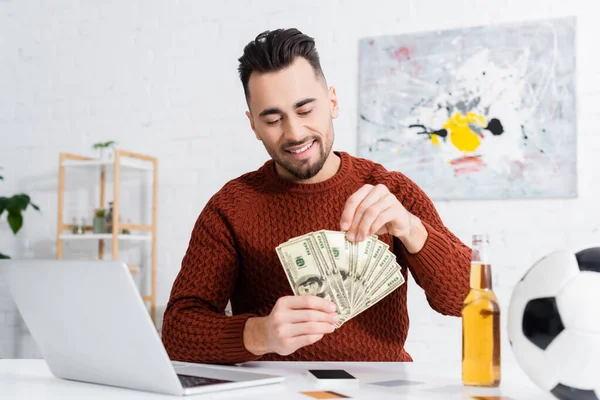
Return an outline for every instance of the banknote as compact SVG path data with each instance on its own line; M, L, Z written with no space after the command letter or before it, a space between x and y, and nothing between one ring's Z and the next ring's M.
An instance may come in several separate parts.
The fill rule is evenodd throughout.
M312 233L291 240L280 245L275 249L283 266L294 295L314 295L335 302L340 318L339 327L343 324L351 313L351 308L346 296L338 284L339 274L336 274L332 262L328 262L323 253L319 250L318 241Z
M276 251L294 295L315 295L330 300L336 304L340 318L337 327L341 327L347 321L365 311L405 283L401 267L397 262L396 257L387 244L379 240L375 234L360 242L350 242L344 231L320 230L295 237L277 246Z
M347 319L350 319L369 308L384 298L405 283L405 280L400 266L396 264L394 268L388 270L388 274L380 281L364 299L364 301L354 308L352 315Z

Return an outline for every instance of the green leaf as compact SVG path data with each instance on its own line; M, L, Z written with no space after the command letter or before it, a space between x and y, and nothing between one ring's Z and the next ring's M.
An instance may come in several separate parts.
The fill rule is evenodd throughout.
M101 142L93 144L93 148L95 149L106 148L113 146L116 144L116 141L112 140L110 141L102 143L103 142Z
M23 223L23 219L22 215L20 211L16 213L9 209L8 211L8 215L7 220L14 234L16 235L17 233L21 228Z
M11 258L7 255L0 253L0 259L9 259Z
M26 209L30 202L30 198L28 195L24 194L18 194L13 196L11 202L11 206L7 207L10 211L12 209L16 211L17 209L22 211Z
M30 203L30 204L35 210L40 211L40 210L39 206L35 205L34 203Z
M3 176L1 174L0 176L0 180L4 180Z
M9 199L5 197L0 197L0 217L4 211L7 207Z

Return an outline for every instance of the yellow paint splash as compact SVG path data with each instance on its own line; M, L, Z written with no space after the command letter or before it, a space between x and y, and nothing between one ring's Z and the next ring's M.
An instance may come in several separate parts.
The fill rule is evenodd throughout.
M468 112L466 116L458 112L449 118L443 126L449 133L450 140L457 149L463 152L471 152L477 149L481 143L480 136L472 130L469 124L476 125L482 128L486 127L487 124L484 117L473 112ZM432 135L432 143L438 147L437 135ZM435 137L436 141L434 142Z

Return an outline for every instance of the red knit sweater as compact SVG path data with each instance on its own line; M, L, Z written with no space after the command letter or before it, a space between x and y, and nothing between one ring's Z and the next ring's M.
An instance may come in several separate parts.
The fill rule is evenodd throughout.
M342 211L348 197L365 184L385 184L398 198L407 210L421 219L428 232L428 238L422 250L416 254L409 254L399 240L387 234L379 236L395 253L406 279L408 270L423 290L431 307L438 312L447 315L460 316L462 302L469 290L470 249L460 241L444 226L431 201L419 187L400 172L389 172L379 164L341 152L341 166L336 175L326 181L315 184L295 184L278 178L271 159L257 170L230 181L209 200L196 222L164 315L162 339L171 359L192 362L217 363L239 363L253 360L338 361L412 361L404 346L409 326L407 307L407 282L394 292L316 343L300 349L288 356L269 354L258 357L247 351L243 344L243 328L248 317L268 315L278 298L293 294L275 250L276 246L290 238L321 229L338 230ZM224 309L231 299L233 316L225 316Z

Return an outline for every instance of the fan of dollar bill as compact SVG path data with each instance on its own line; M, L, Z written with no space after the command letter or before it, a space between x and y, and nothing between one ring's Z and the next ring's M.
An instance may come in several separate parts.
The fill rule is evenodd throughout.
M332 301L336 304L340 320L336 328L367 309L401 286L405 281L395 256L388 248L389 246L381 241L374 235L360 242L352 242L347 239L345 232L339 231L321 230L293 238L277 246L276 251L295 295L315 295Z

